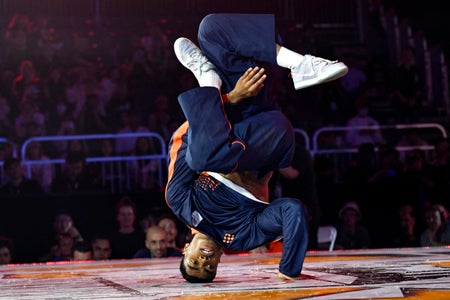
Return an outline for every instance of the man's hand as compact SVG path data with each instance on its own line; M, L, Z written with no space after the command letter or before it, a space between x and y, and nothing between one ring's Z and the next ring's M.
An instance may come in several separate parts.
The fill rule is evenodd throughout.
M252 97L256 96L264 85L263 83L267 77L263 68L255 67L253 68L249 68L238 80L234 89L229 92L228 96L230 103L236 103L246 98Z

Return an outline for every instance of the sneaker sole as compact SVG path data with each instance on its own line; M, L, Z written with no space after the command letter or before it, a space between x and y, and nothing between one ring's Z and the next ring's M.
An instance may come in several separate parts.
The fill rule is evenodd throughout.
M180 44L186 42L186 44L188 40L184 38L178 38L174 43L174 52L179 62L185 67L189 69L185 62L184 63L183 58L181 52L181 48Z
M348 71L348 67L345 65L331 73L327 73L326 76L319 76L315 78L307 80L303 80L299 82L294 84L295 89L297 90L322 83L328 82L337 79L346 75Z

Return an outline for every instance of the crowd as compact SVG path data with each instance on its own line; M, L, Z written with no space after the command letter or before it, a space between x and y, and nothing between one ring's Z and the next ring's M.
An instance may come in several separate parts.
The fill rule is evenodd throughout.
M42 143L34 142L28 146L26 157L14 156L13 147L19 148L28 138L38 136L110 133L157 132L168 143L172 133L185 119L177 103L177 94L197 85L195 78L177 62L171 45L177 36L193 37L197 26L160 19L148 19L136 28L121 27L110 28L91 22L80 23L78 30L55 26L50 19L19 14L11 17L0 40L0 136L9 142L0 144L0 159L3 163L3 180L0 187L0 196L99 191L103 189L100 178L98 165L86 165L85 158L89 156L142 155L159 152L158 146L149 138L109 140L87 145L84 141ZM312 233L321 224L335 224L339 230L337 247L342 248L421 245L426 246L448 244L449 227L446 210L450 205L447 185L450 181L450 148L447 139L425 141L412 134L401 140L393 140L376 131L358 130L347 134L343 140L321 138L321 145L357 147L358 153L341 176L343 183L336 187L332 161L323 157L313 158L299 152L298 166L304 170L294 181L280 180L273 185L274 189L281 183L281 192L302 198L311 208L313 219ZM310 134L324 126L367 126L371 125L420 122L422 105L426 91L423 73L414 63L413 49L405 48L400 63L392 62L365 54L344 53L342 58L350 68L348 74L339 80L316 87L295 91L288 85L289 81L278 79L290 75L277 69L267 71L272 78L272 93L294 126ZM168 250L159 253L177 254L190 237L178 226L168 224L152 215L142 218L143 229L137 225L136 212L131 199L131 203L117 208L117 232L77 232L69 212L55 217L55 238L45 254L36 259L47 261L74 259L81 251L86 259L131 258L135 255L153 257L165 256L152 251L161 244L167 244ZM319 53L327 49L309 26L303 31L284 23L286 43L293 48L302 44L302 52L333 58L333 53ZM156 166L151 162L132 162L129 167L139 170L140 189L154 189ZM64 168L60 171L46 165L33 166L31 176L24 173L20 163L23 158L34 159L65 158ZM399 145L435 145L433 157L428 160L420 150L408 152L402 157L394 148ZM14 240L5 236L0 241L0 257L14 258ZM379 115L371 104L381 102L388 103L390 113ZM167 230L166 236L154 227L159 224ZM385 232L399 233L387 238ZM172 232L174 228L183 232L179 235ZM315 242L311 241L311 248L316 248ZM353 240L356 233L358 241Z

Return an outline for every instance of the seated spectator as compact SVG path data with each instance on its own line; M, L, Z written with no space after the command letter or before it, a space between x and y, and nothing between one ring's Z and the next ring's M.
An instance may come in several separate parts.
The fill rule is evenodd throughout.
M98 183L96 178L92 178L92 176L88 176L87 168L85 162L85 157L83 153L79 152L69 152L65 160L64 170L62 174L56 176L52 182L51 188L51 192L56 193L68 193L87 192L98 191Z
M121 125L117 132L118 134L127 133L145 133L150 132L148 128L142 124L138 111L123 111L121 115ZM129 137L123 138L116 139L115 152L119 155L129 155L133 150L135 146L136 142L136 137Z
M420 238L420 242L421 246L435 246L450 245L450 223L448 219L448 213L444 206L440 205L434 205L426 209L424 216L426 225L426 229L422 232Z
M349 127L372 126L375 127L374 129L358 129L350 130L346 131L345 138L348 146L353 147L358 147L362 144L366 143L370 143L374 145L378 145L383 143L384 139L379 128L378 130L376 127L380 125L378 121L374 118L370 116L369 111L369 107L364 95L359 97L356 101L357 114L347 120L346 126Z
M423 211L433 202L434 196L434 179L431 171L427 164L424 151L417 149L406 152L402 171L399 175L398 185L403 199L408 199L409 203L416 209L419 211Z
M32 195L41 194L44 192L42 186L36 180L27 178L24 176L24 172L22 168L21 161L17 158L9 158L4 161L3 167L5 175L7 180L0 188L0 194L7 195Z
M111 247L111 243L109 238L107 235L98 233L99 234L94 235L92 239L91 238L92 252L92 259L95 260L106 260L110 259L112 250Z
M52 164L48 163L49 164L34 164L29 166L31 173L31 178L39 182L45 192L49 192L55 173L54 168ZM36 141L28 144L26 151L26 160L44 161L48 161L49 159L43 152L42 146L40 142Z
M335 244L335 249L365 249L369 248L371 242L369 233L366 227L360 224L362 217L359 207L355 202L351 201L344 204L344 206L340 209L339 213L339 217L341 221L336 227L337 229L337 236Z
M72 250L72 259L77 261L84 260L92 260L93 258L93 252L91 244L85 241L80 241L82 242L77 242L73 245Z
M132 160L128 162L128 167L130 171L132 179L137 188L145 190L153 189L157 187L158 163L156 160L141 159L137 158L136 160ZM156 146L151 138L145 136L136 138L136 142L132 152L129 154L137 156L142 156L151 155L157 153Z
M173 247L169 247L168 244L167 235L165 230L159 226L152 226L146 231L145 248L138 250L132 258L156 258L175 257L182 256L181 251Z
M71 215L68 210L63 209L61 209L56 212L53 222L53 228L55 232L57 239L59 235L69 234L76 242L85 240L76 227L73 219Z
M412 205L402 205L398 211L398 222L397 226L392 233L392 237L390 239L390 247L416 247L420 246L420 242L419 235L417 232L416 221L416 216L413 209Z
M57 244L51 248L49 253L40 260L47 262L54 261L52 262L61 261L68 261L73 259L73 253L72 249L75 243L76 243L73 237L69 234L63 234L58 237L58 239Z
M155 213L150 212L139 220L139 224L141 228L142 232L146 233L148 228L152 226L157 225L159 219L156 215Z
M84 240L83 236L81 235L79 231L76 227L73 219L71 214L67 210L63 209L57 210L53 219L52 225L53 233L53 238L50 242L49 250L42 259L43 261L62 260L71 259L71 248L75 242L79 242Z
M137 251L145 246L145 235L141 230L137 229L135 224L137 211L136 203L128 196L123 196L116 205L116 220L118 224L118 229L111 233L112 259L123 259L132 258Z
M395 181L398 177L402 169L402 162L400 159L400 155L398 151L394 147L388 146L379 147L379 166L368 180L371 183L383 183Z
M9 238L4 236L0 236L0 265L4 265L9 264L13 262L14 254L14 246L13 241Z
M166 214L161 216L161 217L157 223L157 225L161 227L165 230L167 234L168 246L178 249L182 249L184 247L185 243L190 241L190 234L188 231L181 233L179 232L177 224L177 219L170 214Z
M366 184L368 183L371 176L375 173L377 168L378 168L376 154L374 146L372 143L364 143L358 146L358 151L354 159L353 158L343 175L344 184L345 183L347 184L358 185L354 187L363 186L361 187L366 188Z

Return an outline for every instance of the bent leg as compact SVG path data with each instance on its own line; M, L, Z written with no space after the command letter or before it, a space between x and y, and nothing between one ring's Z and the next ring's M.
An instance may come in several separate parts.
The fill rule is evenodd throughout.
M277 110L272 110L257 114L233 125L233 132L237 139L245 141L247 148L240 159L236 171L259 170L258 178L262 176L268 171L286 167L291 164L295 148L295 136L292 125L283 113Z
M277 234L283 237L283 249L279 267L280 273L292 278L300 276L307 250L308 242L308 218L305 207L299 200L291 198L280 198L270 203L268 207L261 213L256 216L257 220L257 226L264 232L270 234Z
M190 90L179 95L178 100L183 111L189 123L188 142L188 147L186 155L186 161L191 168L197 171L212 171L224 173L230 173L236 168L237 162L244 152L246 147L243 141L232 139L231 134L232 127L225 114L220 93L216 88L208 87L203 87Z
M275 28L275 20L274 15L268 14L211 14L204 17L199 26L198 35L199 46L206 57L216 66L224 84L224 91L227 92L232 89L240 76L250 67L255 66L255 61L259 61L276 64L276 42L281 43L280 39L277 39Z

